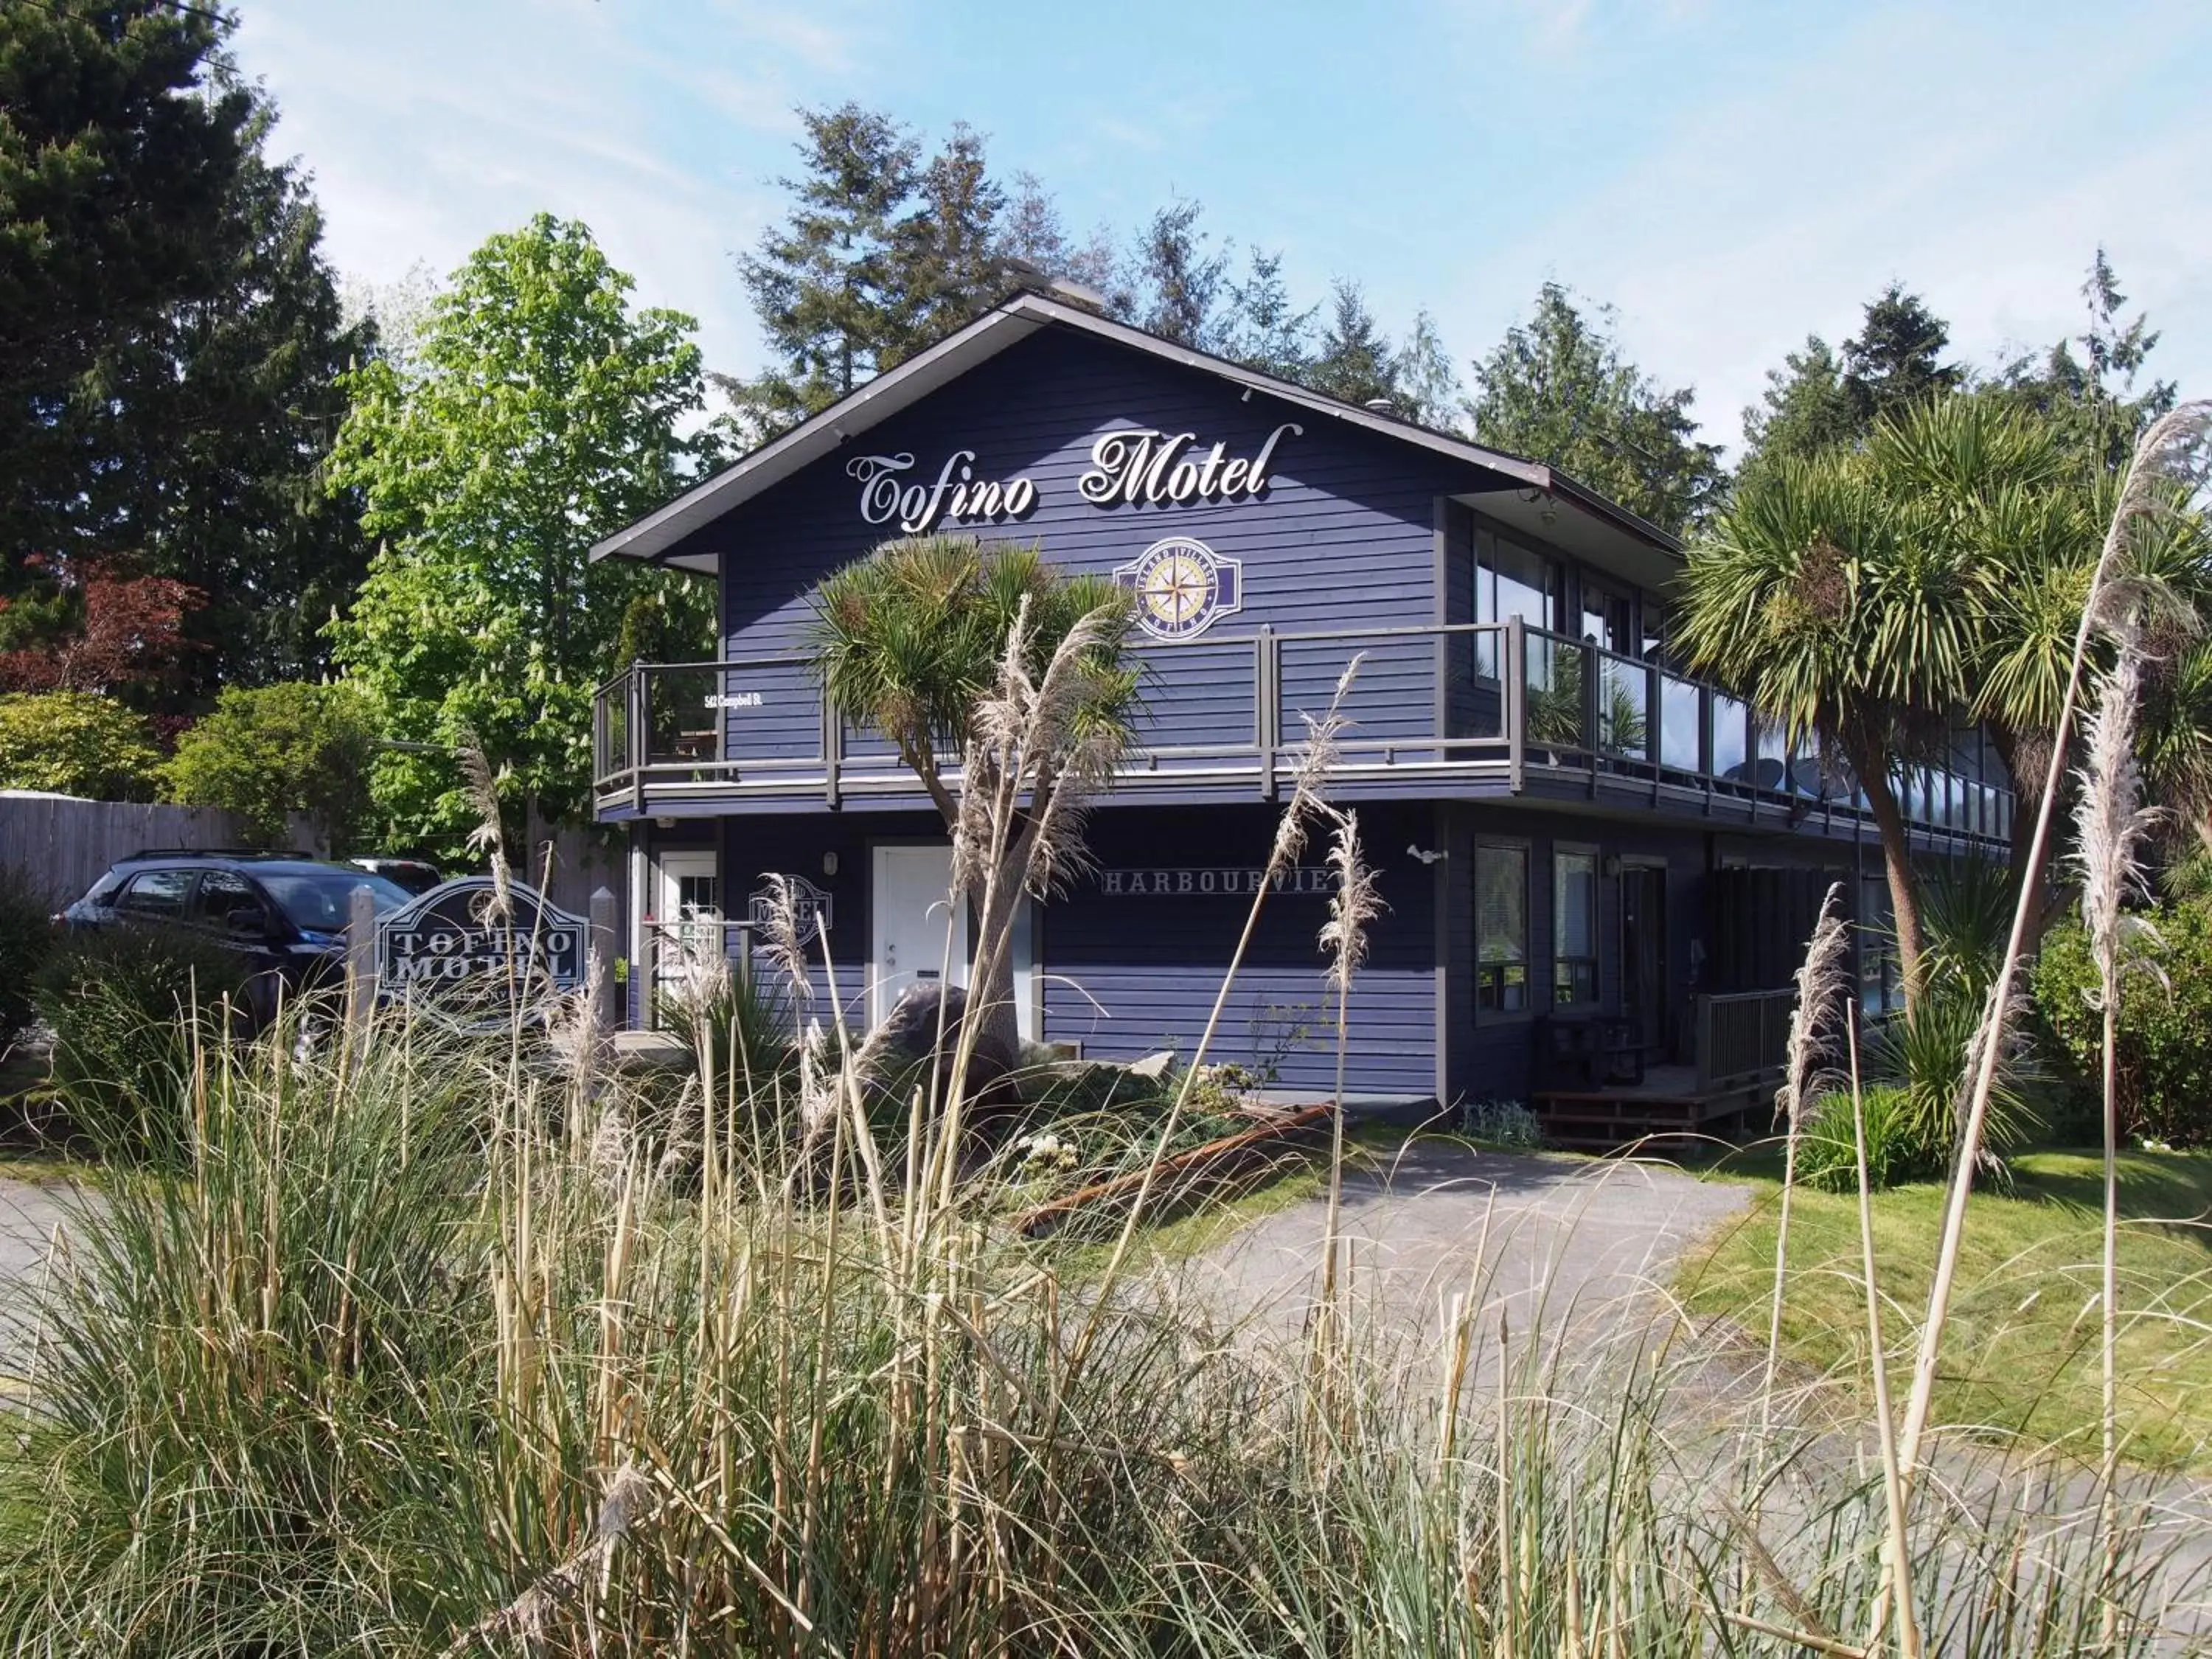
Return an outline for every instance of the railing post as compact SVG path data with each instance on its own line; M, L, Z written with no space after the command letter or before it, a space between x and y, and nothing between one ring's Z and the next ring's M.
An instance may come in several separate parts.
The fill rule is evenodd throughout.
M1509 618L1505 635L1504 668L1502 686L1502 708L1506 727L1510 792L1517 794L1522 791L1525 758L1526 641L1524 619L1518 613Z
M355 886L349 895L349 920L345 956L348 1020L356 1036L367 1030L378 992L376 947L377 939L374 898L371 889L364 884Z
M1259 751L1262 798L1273 799L1277 795L1276 753L1279 732L1279 708L1278 705L1278 644L1271 624L1261 623L1254 637L1255 738Z
M820 695L823 759L826 803L833 809L840 805L841 781L840 775L842 742L842 720L833 700L824 687Z
M633 811L641 814L645 803L645 766L650 762L651 746L647 721L650 697L648 665L635 663L630 671L628 688L629 715L627 750L631 780Z
M607 1041L620 1022L617 1002L618 989L615 978L617 948L617 900L611 890L603 884L590 896L588 915L591 949L590 966L597 968L596 978L586 977L591 991L592 1042L595 1048Z

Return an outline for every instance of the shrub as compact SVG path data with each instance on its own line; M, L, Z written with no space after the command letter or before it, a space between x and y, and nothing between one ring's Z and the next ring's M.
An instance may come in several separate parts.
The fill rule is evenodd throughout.
M2124 1133L2184 1147L2212 1145L2212 899L2189 898L2159 907L2148 915L2157 933L2148 954L2156 969L2128 975L2122 987L2116 1058L2119 1109ZM2099 981L2087 933L2078 921L2068 921L2046 933L2032 981L2037 1015L2048 1048L2064 1063L2077 1089L2096 1090L2101 1062L2102 1016L2092 1000Z
M3 1052L28 1022L32 1012L31 987L33 978L47 956L52 938L47 897L18 866L0 865L0 1050Z
M196 1047L218 1042L237 1018L223 1018L224 998L239 1012L246 1003L246 964L236 954L182 930L121 928L65 934L37 974L32 1000L55 1031L52 1079L64 1109L106 1155L163 1157L176 1150L187 1115Z
M221 693L215 710L183 734L173 758L160 769L165 795L177 802L222 808L244 817L254 836L274 844L284 840L290 814L307 815L335 848L357 845L370 812L368 779L378 731L368 700L353 685L289 683L254 689L230 688Z
M103 799L149 799L153 774L161 758L143 718L121 703L102 696L77 690L0 695L0 788L34 789Z
M1927 1121L1915 1108L1909 1091L1893 1086L1864 1088L1862 1097L1869 1188L1878 1190L1900 1182L1940 1176L1948 1166L1949 1136L1936 1140L1929 1134ZM1846 1090L1832 1091L1820 1098L1799 1142L1799 1176L1808 1184L1826 1192L1856 1192L1856 1152L1851 1094Z
M1487 1145L1534 1152L1542 1146L1541 1121L1520 1101L1501 1097L1486 1097L1468 1102L1461 1109L1460 1131L1474 1139Z

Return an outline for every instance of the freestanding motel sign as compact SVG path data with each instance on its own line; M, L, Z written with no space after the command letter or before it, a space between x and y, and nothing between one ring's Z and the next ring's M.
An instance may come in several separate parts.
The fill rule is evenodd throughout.
M583 983L589 933L586 921L557 909L529 887L510 883L507 914L500 916L492 878L478 875L447 882L380 919L377 931L376 962L380 999L428 1013L465 1032L483 1033L545 1018L557 996Z

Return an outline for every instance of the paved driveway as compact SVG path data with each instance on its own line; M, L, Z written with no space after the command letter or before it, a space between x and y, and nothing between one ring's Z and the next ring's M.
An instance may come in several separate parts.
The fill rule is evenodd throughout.
M1747 1188L1695 1180L1664 1165L1573 1160L1480 1151L1455 1141L1428 1139L1345 1175L1345 1225L1353 1291L1376 1327L1421 1350L1438 1334L1456 1298L1477 1311L1477 1328L1493 1340L1503 1319L1516 1340L1534 1328L1556 1334L1617 1331L1666 1312L1663 1285L1676 1258L1690 1241L1747 1207ZM1265 1325L1293 1329L1303 1322L1319 1286L1327 1204L1316 1199L1255 1223L1193 1265L1191 1286L1227 1314L1255 1313Z

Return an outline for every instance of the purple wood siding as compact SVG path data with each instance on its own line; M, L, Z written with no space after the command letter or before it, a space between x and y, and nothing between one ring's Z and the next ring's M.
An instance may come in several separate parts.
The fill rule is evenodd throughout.
M1275 815L1258 807L1100 815L1091 828L1099 872L1045 909L1042 929L1048 1038L1079 1042L1086 1057L1128 1060L1168 1047L1188 1057L1195 1049L1252 904L1248 892L1109 896L1106 878L1140 868L1261 868L1274 835ZM1349 1017L1349 1084L1352 1091L1425 1097L1434 1094L1437 1043L1431 874L1403 850L1428 834L1430 809L1376 805L1359 810L1361 837L1387 908L1370 929L1369 961L1355 978ZM1245 965L1236 981L1211 1053L1212 1059L1271 1067L1285 1087L1325 1090L1334 1085L1335 1014L1316 938L1328 914L1325 892L1281 892L1269 896ZM1327 849L1317 840L1301 863L1317 871Z
M1243 608L1193 643L1156 654L1139 740L1149 747L1252 740L1255 651L1244 638L1263 623L1279 631L1428 624L1440 614L1434 576L1435 497L1478 481L1471 471L1255 394L1248 403L1224 382L1088 337L1047 329L699 532L684 550L722 553L726 650L733 659L795 651L805 644L810 587L829 571L864 555L894 529L860 520L859 484L844 469L854 455L914 453L913 477L931 478L951 452L974 449L976 478L1034 480L1038 506L1022 521L945 527L992 539L1038 541L1058 564L1104 574L1134 559L1160 537L1187 534L1242 564ZM1231 456L1250 457L1286 421L1304 428L1277 444L1265 497L1236 503L1094 507L1078 493L1097 435L1111 428L1149 427L1226 444ZM1433 648L1427 641L1373 641L1355 700L1361 736L1379 741L1429 732L1435 700ZM728 728L750 754L812 755L820 738L813 698L797 669L733 675L730 690L761 691L761 704L727 711ZM1341 641L1285 646L1285 736L1296 738L1297 710L1320 711L1351 653Z

